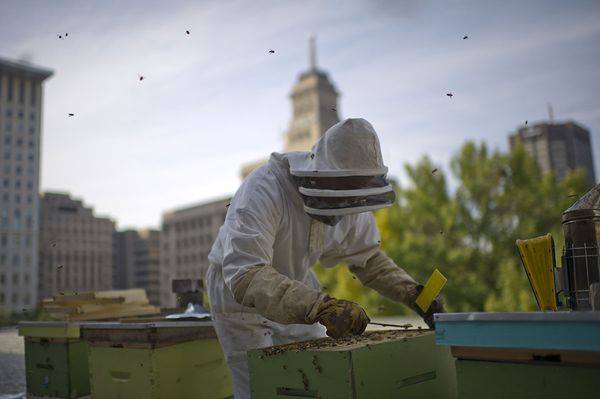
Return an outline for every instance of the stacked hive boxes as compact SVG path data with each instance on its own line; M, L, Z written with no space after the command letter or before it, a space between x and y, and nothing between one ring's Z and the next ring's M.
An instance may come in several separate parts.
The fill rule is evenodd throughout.
M336 340L328 338L249 351L250 383L253 397L262 399L287 397L359 399L364 398L455 398L455 376L453 360L448 349L444 347L436 347L433 332L421 330L369 332L360 337Z

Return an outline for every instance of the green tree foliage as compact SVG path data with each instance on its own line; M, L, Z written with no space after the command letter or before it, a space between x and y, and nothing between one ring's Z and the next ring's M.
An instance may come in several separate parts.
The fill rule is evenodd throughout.
M533 160L519 143L507 154L489 150L486 145L467 142L453 158L450 167L455 187L450 191L449 181L442 169L425 156L415 165L405 165L408 181L406 187L395 185L398 201L392 207L376 212L376 218L381 235L383 250L418 281L424 282L436 267L449 279L443 293L447 307L450 311L507 311L535 309L535 301L518 255L515 244L516 239L536 237L551 232L555 239L557 254L561 253L563 240L560 221L561 213L588 189L583 170L572 171L559 183L552 174L542 174ZM405 309L384 299L355 280L344 265L327 270L316 266L317 275L331 295L356 301L367 308L369 315L404 314Z

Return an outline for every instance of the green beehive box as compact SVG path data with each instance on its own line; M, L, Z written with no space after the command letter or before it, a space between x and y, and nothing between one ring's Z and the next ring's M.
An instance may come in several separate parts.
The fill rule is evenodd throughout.
M24 336L25 342L25 361L27 392L29 396L60 398L76 398L89 395L90 391L88 368L88 348L86 343L80 340L80 323L64 322L20 322L19 327L19 335Z
M230 376L223 354L211 322L157 322L155 323L101 323L87 326L82 332L83 337L90 345L90 375L92 398L97 399L157 399L161 398L176 399L198 398L217 399L231 397L232 391Z
M371 331L360 337L338 340L324 339L254 350L248 353L252 398L260 399L279 398L365 399L370 398L450 398L456 398L456 386L454 361L448 348L436 346L433 332L416 330Z
M463 399L501 399L508 398L515 399L590 398L597 397L600 393L600 366L586 365L536 364L464 360L456 360L456 366L458 389L458 398Z

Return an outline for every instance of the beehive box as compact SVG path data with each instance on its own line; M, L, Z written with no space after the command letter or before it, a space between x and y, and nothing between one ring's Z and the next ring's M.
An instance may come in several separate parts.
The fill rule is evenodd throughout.
M232 393L230 375L220 346L211 322L158 322L154 323L103 323L91 324L82 330L82 336L89 344L89 356L90 378L92 397L96 399L190 399L194 398L217 399L230 397Z
M86 343L80 340L80 323L58 322L20 322L19 327L19 335L23 336L25 341L25 360L27 392L30 397L75 398L89 395L90 391L88 367L88 348Z
M517 399L583 398L598 397L600 390L600 367L546 363L531 364L521 363L463 360L457 360L456 364L458 391L458 398L463 399L502 399L506 398Z
M387 398L456 398L456 387L454 363L448 348L435 346L433 332L422 330L388 330L368 332L359 337L335 340L328 338L254 350L248 353L252 398L312 398L335 399Z
M600 312L522 312L518 313L453 313L435 315L437 344L448 346L456 359L458 397L463 399L486 398L512 398L543 399L559 397L597 397L600 389Z

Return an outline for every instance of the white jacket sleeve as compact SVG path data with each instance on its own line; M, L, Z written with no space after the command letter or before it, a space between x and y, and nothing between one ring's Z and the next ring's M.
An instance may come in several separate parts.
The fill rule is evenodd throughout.
M234 289L234 299L243 306L254 307L263 317L282 324L311 324L315 322L319 306L326 296L324 293L309 287L298 281L293 280L283 275L267 264L255 268L247 272Z
M321 292L281 274L272 267L274 241L279 227L282 210L281 195L271 192L273 188L256 181L251 180L245 182L232 200L224 226L223 254L223 275L226 286L230 289L236 301L245 306L256 308L257 312L269 319L283 324L300 323L313 323L316 316L318 306L325 295Z
M367 261L364 267L353 265L349 267L350 271L358 277L362 284L373 289L382 295L394 301L409 305L414 301L416 294L416 288L418 284L405 270L395 264L393 260L386 255L383 251L379 250Z
M220 234L222 238L222 271L225 284L233 293L236 285L247 271L259 265L268 265L272 262L275 237L280 222L281 208L276 193L269 192L270 188L258 182L250 180L244 182L232 200L228 213Z

